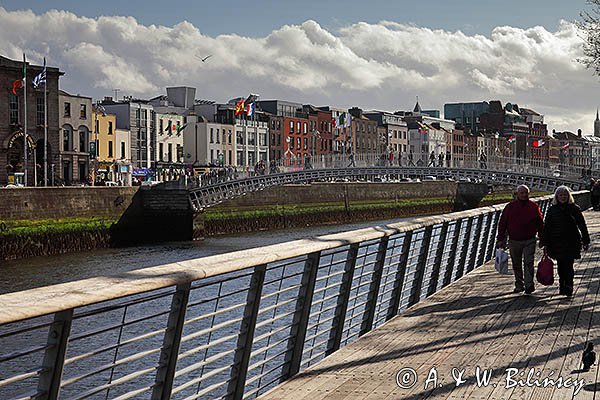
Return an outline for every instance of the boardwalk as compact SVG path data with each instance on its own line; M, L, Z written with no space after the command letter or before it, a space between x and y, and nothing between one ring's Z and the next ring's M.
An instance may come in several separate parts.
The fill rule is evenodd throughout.
M592 238L592 247L576 265L575 292L571 300L558 296L557 277L554 287L543 287L538 284L536 292L531 296L512 294L513 277L496 275L491 264L487 264L377 329L261 397L265 400L279 399L308 400L331 399L532 399L600 399L600 393L594 393L594 383L600 380L597 362L589 372L579 372L581 356L586 340L593 340L600 355L600 303L596 303L599 288L600 230L600 214L586 211L585 215ZM491 373L491 380L478 386L476 376L477 366ZM556 384L541 388L544 378L554 379ZM411 371L416 373L418 381L413 387ZM461 376L465 382L457 386ZM400 389L397 380L406 387Z

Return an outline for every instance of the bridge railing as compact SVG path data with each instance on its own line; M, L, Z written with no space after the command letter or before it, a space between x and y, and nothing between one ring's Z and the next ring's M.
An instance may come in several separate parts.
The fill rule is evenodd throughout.
M502 205L398 223L151 267L110 277L98 277L0 296L0 399L23 399L150 398L155 399L254 398L375 328L491 259L494 251L495 235ZM580 202L589 201L586 191L575 194ZM538 200L544 210L548 207L550 196Z

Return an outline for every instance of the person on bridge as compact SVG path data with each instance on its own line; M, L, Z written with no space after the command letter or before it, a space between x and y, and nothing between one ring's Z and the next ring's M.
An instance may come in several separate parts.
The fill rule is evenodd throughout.
M413 159L413 153L411 149L408 155L408 166L412 166L414 167L415 165Z
M436 167L435 166L435 159L436 159L434 151L431 151L430 155L429 156L429 161L428 166Z
M529 188L524 185L518 185L516 192L516 199L509 203L503 210L499 223L497 237L497 248L506 248L508 232L508 243L515 279L515 286L514 293L524 292L531 295L535 289L534 280L534 258L536 242L536 232L538 237L542 237L543 225L543 218L539 206L529 199Z
M569 297L573 294L574 260L581 258L581 249L587 250L590 243L590 239L586 223L580 208L574 201L570 189L566 186L561 186L556 189L552 205L548 210L545 220L543 232L540 242L540 247L546 246L548 256L556 260L559 279L559 294Z
M349 155L349 163L347 167L356 167L354 154L352 151Z

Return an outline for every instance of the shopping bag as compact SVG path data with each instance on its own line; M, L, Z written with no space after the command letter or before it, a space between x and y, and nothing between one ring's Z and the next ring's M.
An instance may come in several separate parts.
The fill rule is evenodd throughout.
M536 278L539 283L546 286L551 286L554 282L554 276L553 272L554 266L554 262L550 259L545 251L543 257L538 264L538 268L536 274Z
M510 274L508 267L508 255L504 249L500 248L498 248L497 250L496 248L495 263L495 268L498 273L503 274Z

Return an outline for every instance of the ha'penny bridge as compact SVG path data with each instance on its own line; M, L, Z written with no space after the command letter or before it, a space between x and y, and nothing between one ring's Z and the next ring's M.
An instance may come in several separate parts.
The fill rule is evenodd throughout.
M490 262L494 254L495 234L503 205L499 205L296 241L131 271L109 277L103 276L0 295L0 399L355 399L473 398L478 399L594 399L599 365L586 372L579 371L585 341L597 339L600 328L600 311L595 309L598 291L600 220L592 211L585 212L592 239L592 248L576 263L575 292L571 300L558 295L558 287L538 287L533 295L512 294L513 277L496 274ZM568 378L580 385L507 386L506 370L512 368L518 372L514 379L526 380L524 373L532 369L539 379L549 376ZM489 385L474 385L476 366L492 373ZM581 191L574 195L583 209L589 209L589 192ZM551 196L536 199L544 212L549 208ZM457 386L454 378L459 372L466 383ZM433 382L431 372L434 368L438 378Z

